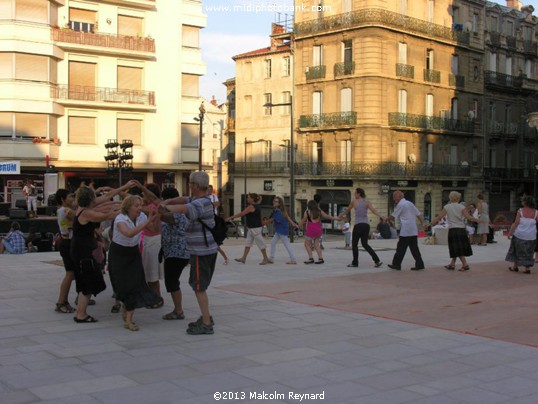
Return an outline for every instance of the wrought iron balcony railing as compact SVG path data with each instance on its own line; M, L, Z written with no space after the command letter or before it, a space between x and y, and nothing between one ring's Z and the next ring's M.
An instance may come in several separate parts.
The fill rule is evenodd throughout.
M485 84L500 86L504 87L519 88L522 86L523 79L519 76L514 76L496 72L492 71L485 71Z
M396 66L396 75L399 77L404 77L413 79L414 77L414 66L412 65L397 63Z
M515 139L519 136L520 130L520 126L516 123L508 123L491 120L487 122L487 130L490 136L499 138L501 137L507 139Z
M314 66L308 67L305 71L306 80L312 80L325 78L326 74L326 66L324 65L320 65L318 66Z
M441 79L441 75L440 71L435 70L431 69L424 69L424 81L436 83L440 83Z
M348 61L346 62L336 63L334 66L334 77L336 77L346 75L350 75L354 74L355 70L355 62L353 61Z
M153 38L143 37L137 37L121 35L77 31L69 29L52 28L52 39L53 41L104 47L122 49L134 51L155 52L155 41Z
M425 163L404 163L375 161L373 162L338 162L308 163L296 162L294 165L294 175L299 176L312 177L324 176L337 177L356 176L372 178L379 178L388 179L392 178L447 177L469 177L471 168L467 165L441 165ZM229 173L238 176L245 175L249 176L254 174L265 175L269 173L288 175L291 169L290 163L283 161L273 161L269 162L237 162L229 164Z
M489 41L493 46L500 47L501 45L501 34L498 32L489 31Z
M502 168L484 167L484 179L519 179L529 177L529 169L517 168Z
M84 86L55 85L51 87L51 98L93 102L107 102L116 103L135 104L155 106L155 94L151 91L130 90L124 89L107 88Z
M447 27L386 10L373 8L369 8L323 18L297 23L294 26L294 31L296 36L307 35L327 31L352 28L360 26L382 25L444 39L456 41L463 44L468 45L470 41L470 33L452 29L452 27Z
M512 50L516 50L517 48L517 41L516 37L511 36L507 36L506 39L506 43L508 48Z
M389 113L389 126L396 126L414 128L460 132L467 133L474 133L474 125L472 120L461 120L414 114L400 113Z
M526 53L530 53L534 55L538 54L537 53L537 43L532 41L533 40L525 40L523 43L523 51Z
M461 87L459 88L464 87L465 81L465 77L462 75L451 74L449 76L449 84L450 86Z
M334 128L351 126L357 124L357 113L353 111L348 112L326 113L310 115L301 115L299 119L299 128Z

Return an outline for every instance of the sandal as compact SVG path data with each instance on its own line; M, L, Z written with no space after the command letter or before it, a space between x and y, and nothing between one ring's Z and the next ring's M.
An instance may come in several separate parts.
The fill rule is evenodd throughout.
M531 270L527 267L526 268L523 272L523 273L527 274L531 274Z
M445 265L444 268L448 270L455 270L455 266L453 265Z
M119 312L121 309L121 303L117 302L117 303L113 305L111 309L111 313L119 313Z
M153 304L145 307L148 309L157 309L163 306L164 304L164 299L161 297L159 302Z
M457 271L466 272L464 271L469 271L470 269L469 265L467 265L462 267Z
M132 331L139 331L139 327L136 323L132 322L125 322L124 324L124 328L129 330Z
M185 319L184 313L183 312L179 313L178 313L174 311L171 312L166 314L162 316L162 319L165 320L181 320Z
M303 262L306 264L310 264L314 263L314 259L312 258L310 258L306 261Z
M67 303L56 303L55 311L57 312L64 313L72 313L75 311L73 307L72 307Z
M93 317L89 315L83 319L79 319L76 317L73 318L74 322L77 323L94 323L98 321L98 320Z
M508 267L509 271L514 272L518 272L519 270L519 268L517 267Z
M316 264L324 264L324 260L322 259L317 259L319 260L314 263Z

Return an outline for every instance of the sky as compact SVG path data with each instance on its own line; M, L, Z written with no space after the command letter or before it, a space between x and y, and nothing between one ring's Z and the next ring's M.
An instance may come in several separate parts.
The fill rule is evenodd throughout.
M201 30L201 37L202 57L207 67L207 74L200 79L200 95L209 100L214 96L219 104L225 101L225 87L222 83L228 79L235 77L235 66L232 56L269 46L269 36L272 22L276 22L280 19L291 18L294 0L202 0L203 13L207 16L207 26ZM523 0L522 4L531 5L535 8L534 16L538 16L538 0ZM496 0L497 4L506 5L506 0ZM280 14L273 9L280 10Z

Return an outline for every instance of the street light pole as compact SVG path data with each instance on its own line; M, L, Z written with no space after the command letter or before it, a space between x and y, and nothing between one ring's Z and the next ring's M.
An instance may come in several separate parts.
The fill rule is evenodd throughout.
M199 123L199 159L198 170L202 172L202 166L203 144L203 124L205 113L205 109L203 100L199 108L199 113L198 117Z

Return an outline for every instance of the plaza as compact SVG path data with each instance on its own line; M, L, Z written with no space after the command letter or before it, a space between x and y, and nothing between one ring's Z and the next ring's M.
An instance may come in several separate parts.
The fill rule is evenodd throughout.
M293 244L300 264L288 266L286 250L279 244L274 265L260 266L261 254L253 248L245 265L233 261L243 250L242 239L227 239L224 246L231 262L225 266L219 255L215 276L209 291L211 313L215 321L215 335L192 336L185 333L187 323L200 316L185 273L181 277L186 321L163 321L160 317L172 307L168 294L163 308L155 310L138 309L134 317L141 328L138 333L123 329L120 315L109 313L113 303L111 287L97 297L97 304L88 311L100 321L94 324L74 324L70 314L55 313L53 309L64 268L58 265L58 252L0 256L0 403L178 403L255 402L396 403L534 403L538 401L538 352L536 274L509 273L504 257L509 245L506 237L497 237L497 243L475 248L467 273L442 269L448 260L448 248L442 245L419 245L427 267L426 271L409 271L414 263L408 252L400 272L387 269L395 250L396 240L374 240L370 242L385 265L375 269L368 254L360 250L359 268L347 268L352 252L343 249L343 237L334 235L326 238L324 254L325 265L303 265L306 256L301 238ZM75 300L73 284L69 301Z

